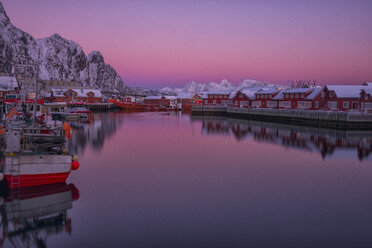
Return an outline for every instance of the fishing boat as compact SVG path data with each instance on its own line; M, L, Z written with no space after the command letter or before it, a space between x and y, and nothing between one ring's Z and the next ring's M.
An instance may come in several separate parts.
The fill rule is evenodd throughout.
M137 111L143 110L147 110L151 109L151 105L149 104L134 102L122 101L115 99L108 99L107 101L110 103L112 103L121 108L125 110L139 110Z
M73 156L64 150L65 140L64 134L69 131L68 127L66 131L60 127L52 129L48 127L15 127L9 128L3 136L6 146L3 152L0 167L0 181L5 180L10 188L31 186L56 183L65 182L71 171L76 169L80 166L77 156Z

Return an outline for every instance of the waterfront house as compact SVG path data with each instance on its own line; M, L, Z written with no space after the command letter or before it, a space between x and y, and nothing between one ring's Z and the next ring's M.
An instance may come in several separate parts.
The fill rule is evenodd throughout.
M326 108L329 110L334 110L347 111L354 110L354 111L359 109L360 94L363 89L372 89L372 86L368 86L363 85L359 86L355 85L326 85L324 88L324 95L326 103Z
M206 92L203 98L203 104L206 105L221 105L226 106L230 103L229 98L231 92L229 91L216 91L214 92Z
M154 106L156 106L158 107L167 105L167 100L165 96L148 96L144 98L144 103L146 104L150 104Z
M252 101L256 100L255 99L255 93L261 90L263 88L243 88L239 90L234 94L233 92L231 97L233 106L236 107L243 108L247 108L252 106Z
M311 110L315 110L324 109L326 106L326 102L324 97L324 93L322 96L323 91L323 87L318 86L320 87L315 87L314 89L305 99L306 104L299 103L299 104L298 108Z
M361 111L370 112L372 111L372 89L362 89L360 95L360 100L359 98L360 104L360 109Z
M185 105L196 104L200 104L201 102L201 96L199 94L195 93L182 93L177 96L177 103L180 104Z
M309 109L311 106L311 102L307 101L306 98L307 97L313 92L315 88L313 87L304 87L302 88L293 88L284 90L280 92L281 94L278 93L276 97L273 98L274 101L278 101L278 108L281 109Z
M272 99L277 95L278 95L281 90L276 87L272 87L272 88L263 89L256 92L255 95L255 99L252 103L252 107L261 108L277 108L278 106L278 102Z
M90 89L73 89L69 88L71 89L51 89L49 95L48 92L45 96L45 100L49 102L56 102L77 103L102 103L102 94L100 90Z

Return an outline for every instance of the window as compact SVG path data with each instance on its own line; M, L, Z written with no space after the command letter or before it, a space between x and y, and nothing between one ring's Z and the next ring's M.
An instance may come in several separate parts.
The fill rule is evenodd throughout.
M296 92L295 97L298 98L299 96L298 92L297 94Z
M337 109L337 102L335 101L329 101L327 104L328 108L333 110Z
M319 108L319 101L315 101L315 108Z
M222 95L219 95L219 98L222 98Z
M364 103L361 103L361 108L363 111L364 107Z
M213 100L213 104L216 104L216 100Z
M365 100L368 100L368 95L365 95Z
M349 102L343 102L343 108L349 108Z
M301 95L301 98L304 98L305 96L305 94L303 92Z
M243 94L241 92L239 95L240 98L243 98Z
M294 98L294 94L290 94L290 98Z
M208 104L208 100L205 100L204 103L207 104Z
M238 105L238 101L236 99L235 104L236 105Z
M325 94L326 96L325 92L322 92L321 95L322 98L325 98Z

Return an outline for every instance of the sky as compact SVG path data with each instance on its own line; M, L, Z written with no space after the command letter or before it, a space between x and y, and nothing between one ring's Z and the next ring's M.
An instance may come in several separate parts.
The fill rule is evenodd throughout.
M277 83L285 83L289 80L317 79L318 82L348 84L359 84L366 81L372 81L372 0L314 0L310 1L296 0L195 0L182 1L176 0L34 0L1 0L5 9L13 24L37 38L47 37L55 33L80 44L86 54L93 50L98 50L103 54L105 61L113 66L127 85L149 87L153 88L167 86L180 87L193 80L202 83L227 79L235 84L247 79L252 79Z

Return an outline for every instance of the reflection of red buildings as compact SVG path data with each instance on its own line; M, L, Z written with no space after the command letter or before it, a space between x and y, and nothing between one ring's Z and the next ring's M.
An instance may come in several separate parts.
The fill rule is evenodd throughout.
M370 137L367 132L351 139L345 138L348 136L344 134L334 136L324 131L320 132L315 129L313 133L306 128L302 133L301 127L289 125L287 126L282 125L283 129L277 127L265 126L265 123L257 122L253 122L241 123L230 120L225 120L212 119L208 120L203 120L202 125L203 133L210 135L211 134L217 134L228 135L233 134L238 141L241 141L245 139L252 139L259 142L266 142L279 145L286 147L298 149L311 152L319 152L323 158L327 156L344 156L345 152L353 156L357 156L360 160L367 158L372 152L372 132Z

